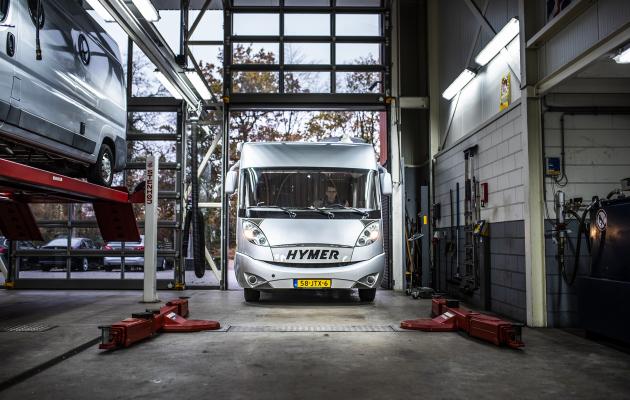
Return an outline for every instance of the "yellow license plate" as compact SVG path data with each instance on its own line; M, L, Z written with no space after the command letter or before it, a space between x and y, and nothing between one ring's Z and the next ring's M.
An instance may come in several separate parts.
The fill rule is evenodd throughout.
M311 289L324 288L331 288L331 279L294 279L294 288L307 288Z

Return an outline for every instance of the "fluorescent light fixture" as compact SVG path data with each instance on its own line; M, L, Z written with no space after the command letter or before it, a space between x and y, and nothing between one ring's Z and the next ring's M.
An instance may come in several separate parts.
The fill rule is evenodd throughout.
M466 68L453 82L443 93L442 95L446 100L450 100L466 86L476 75L476 73Z
M477 64L484 66L489 62L518 35L520 31L519 20L516 18L512 18L495 36L484 48L477 56L475 60Z
M87 0L87 2L94 11L106 22L114 22L115 20L111 15L103 6L100 2L99 0Z
M211 99L211 94L201 76L195 71L186 71L186 75L193 85L194 87L202 98L202 99L207 100Z
M132 2L144 18L144 19L148 21L153 22L159 21L160 17L158 12L151 2L150 0L132 0Z
M156 76L160 82L168 91L173 97L179 100L183 99L183 97L171 82L167 80L165 76L159 71L155 71Z
M615 57L613 57L614 61L619 64L630 64L630 47L629 47L624 50L620 51Z

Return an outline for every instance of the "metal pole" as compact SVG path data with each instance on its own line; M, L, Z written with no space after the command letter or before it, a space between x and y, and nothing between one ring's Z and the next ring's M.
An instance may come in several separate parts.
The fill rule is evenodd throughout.
M179 55L176 57L180 66L186 69L188 60L187 54L188 50L188 35L189 13L189 0L180 0L180 43Z
M229 107L226 103L224 110L223 118L224 122L223 128L222 159L222 187L221 191L222 195L221 222L221 231L222 235L221 242L221 280L220 284L221 290L228 290L228 261L229 239L229 198L225 191L225 180L229 167Z
M221 203L221 279L220 286L221 290L228 290L228 285L227 279L228 275L229 224L229 200L225 191L225 180L229 167L229 104L232 86L231 72L232 56L232 13L229 6L229 2L227 2L228 6L224 10L224 93L224 105L222 119L222 132L223 136L222 145L222 172Z
M186 184L185 174L187 169L187 125L186 104L182 101L182 105L178 113L178 139L176 144L177 150L177 157L179 161L179 168L177 172L177 179L178 191L180 195L177 214L178 226L176 237L176 245L177 253L174 271L175 289L179 290L183 290L185 286L185 259L188 253L183 250L184 236L184 228L186 212L186 207L188 201L185 188Z
M148 303L152 303L159 302L157 291L157 245L158 201L158 176L159 160L157 154L149 154L146 160L146 176L145 199L145 224L144 233L145 237L144 258L144 273L143 302Z

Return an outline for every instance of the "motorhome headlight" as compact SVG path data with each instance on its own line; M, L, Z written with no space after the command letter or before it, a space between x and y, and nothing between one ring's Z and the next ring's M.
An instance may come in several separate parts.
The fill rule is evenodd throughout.
M242 225L243 231L243 236L250 242L256 245L263 246L269 246L268 241L266 237L262 231L259 226L248 220L244 220Z
M376 221L363 228L358 238L355 247L361 247L366 246L371 244L378 240L380 233L380 225L378 221Z

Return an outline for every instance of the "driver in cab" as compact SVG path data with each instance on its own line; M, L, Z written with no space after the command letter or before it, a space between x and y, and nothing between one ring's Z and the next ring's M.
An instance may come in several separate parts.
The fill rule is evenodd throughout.
M349 205L347 201L342 202L339 198L337 190L335 186L331 184L327 184L326 189L325 196L320 200L315 200L313 204L314 206L319 208L322 207L329 207L337 205L338 206L347 206Z

